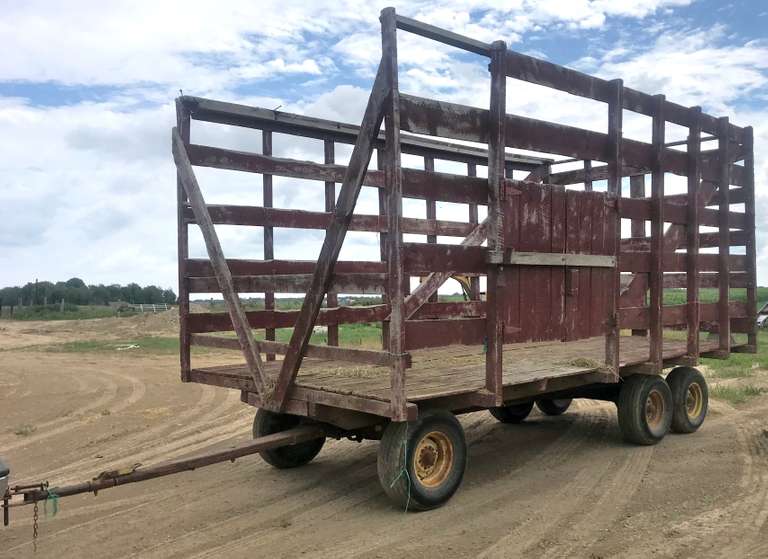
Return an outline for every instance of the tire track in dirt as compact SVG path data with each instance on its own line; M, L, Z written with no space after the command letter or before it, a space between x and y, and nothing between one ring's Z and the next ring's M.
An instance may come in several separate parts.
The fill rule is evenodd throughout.
M596 486L603 491L593 506L575 522L570 522L560 528L552 539L560 542L548 548L542 557L547 558L572 557L579 551L585 551L610 527L628 504L640 485L650 463L655 447L625 448L629 459L614 461L608 470L616 473L608 481L603 480Z
M164 422L154 427L147 429L142 429L132 434L113 441L114 446L109 446L109 442L100 444L97 448L100 455L110 457L106 459L90 456L54 469L38 472L32 477L43 478L57 476L59 485L73 481L66 477L76 470L82 478L82 471L89 468L105 470L120 465L120 461L135 457L140 451L159 445L158 438L161 434L174 428L175 424L188 418L196 416L203 408L207 408L213 404L212 411L219 409L214 401L218 391L211 387L204 385L196 385L201 387L198 401L186 407L184 412L174 417L174 423ZM181 430L176 435L187 432L203 425L202 420Z
M591 448L579 453L574 448L563 451L560 462L550 465L551 472L536 472L525 478L531 480L543 475L559 484L552 495L543 495L536 499L537 507L535 513L506 533L478 554L479 558L519 556L527 556L528 552L545 540L553 525L556 526L580 512L582 501L600 484L612 466L610 461L595 460L594 453L597 449ZM598 432L588 436L591 442L606 441L608 433L607 424L613 418L606 407L601 407L594 410L594 416L600 419L595 422L602 427ZM577 473L571 477L556 475L564 455L568 457L568 470L573 469L574 462L583 461L587 462L583 467L579 467ZM541 467L537 460L534 465Z
M86 404L75 409L69 415L46 422L37 426L38 431L22 440L17 440L13 442L0 442L5 452L18 448L36 443L54 436L59 435L73 429L82 422L82 417L93 410L106 407L116 399L118 394L118 385L112 379L94 374L94 379L101 385L100 396L95 400L91 400ZM49 426L58 424L58 426L46 431L40 431Z
M733 426L733 435L739 447L738 454L743 464L739 481L740 494L727 505L708 509L687 519L670 525L663 531L628 541L625 550L617 556L626 558L650 554L666 557L676 557L683 553L687 556L710 553L712 543L716 542L717 549L728 550L728 556L739 557L766 557L760 551L768 551L768 547L760 538L760 532L768 519L768 441L762 435L762 420L745 419L744 413L719 401L715 406L727 409L727 424Z

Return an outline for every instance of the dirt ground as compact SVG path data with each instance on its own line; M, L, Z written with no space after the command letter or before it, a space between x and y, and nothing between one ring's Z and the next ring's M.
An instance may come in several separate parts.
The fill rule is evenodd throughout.
M81 557L335 557L768 557L768 396L760 395L737 407L713 400L706 424L694 435L670 435L656 447L636 447L621 443L613 404L577 400L570 412L554 419L534 413L524 425L501 425L485 412L461 417L469 443L469 463L463 486L444 508L424 513L403 513L386 499L376 477L376 442L329 441L316 460L301 469L274 471L256 456L175 476L62 500L55 518L41 509L37 557ZM150 318L51 323L0 323L0 453L11 466L15 482L48 480L56 485L88 479L107 469L137 463L150 464L215 447L225 447L248 437L254 409L240 403L238 392L179 382L175 355L138 356L126 352L60 353L41 351L40 345L83 339L113 339L173 331L173 320ZM0 557L32 557L32 507L13 509L11 528L0 528ZM222 355L208 354L196 358L198 363L222 363ZM759 383L768 384L768 377L759 374ZM19 425L31 427L22 436Z

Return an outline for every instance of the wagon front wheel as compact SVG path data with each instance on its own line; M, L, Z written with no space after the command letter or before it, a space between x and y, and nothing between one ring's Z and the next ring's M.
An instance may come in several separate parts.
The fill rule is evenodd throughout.
M467 460L467 450L463 429L454 415L444 410L423 413L415 422L391 422L385 430L380 443L377 466L380 482L387 496L400 506L407 509L426 510L438 507L449 500L461 484Z
M621 385L617 404L619 426L625 441L642 445L652 445L658 443L669 431L672 420L672 412L673 404L671 391L664 379L658 376L637 374L624 379Z
M325 438L319 438L301 443L262 451L259 455L269 464L279 469L294 468L308 463L319 453L325 442ZM301 417L282 413L277 413L259 408L256 413L253 426L253 437L256 438L284 431L298 426L305 420Z

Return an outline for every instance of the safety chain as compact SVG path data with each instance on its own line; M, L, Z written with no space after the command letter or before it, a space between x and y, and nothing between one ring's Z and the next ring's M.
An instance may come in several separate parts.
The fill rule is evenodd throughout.
M37 550L38 526L38 501L34 501L33 524L33 550L36 554Z

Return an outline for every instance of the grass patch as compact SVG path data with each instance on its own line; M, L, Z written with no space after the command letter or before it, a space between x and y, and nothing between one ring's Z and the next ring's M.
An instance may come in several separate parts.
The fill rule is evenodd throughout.
M37 428L30 424L23 424L18 427L14 430L14 434L18 436L28 436L36 432Z
M711 372L711 376L718 378L739 378L750 377L758 369L768 369L768 332L760 331L758 333L757 347L758 351L756 354L742 353L731 353L727 360L702 358L701 363L707 367Z
M175 337L148 336L127 340L91 340L75 341L47 346L43 349L50 352L77 353L109 352L128 355L135 354L177 354L179 350L179 339ZM193 347L196 351L203 348Z
M744 386L715 386L710 388L710 393L712 397L726 401L733 405L745 403L749 398L757 396L764 393L764 389L751 385L746 385Z

